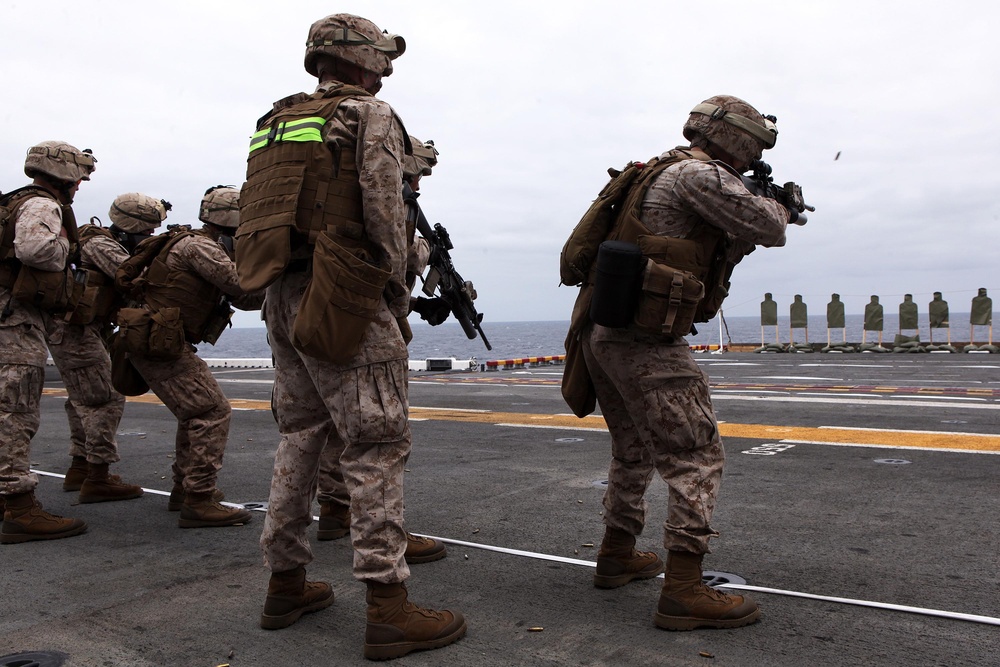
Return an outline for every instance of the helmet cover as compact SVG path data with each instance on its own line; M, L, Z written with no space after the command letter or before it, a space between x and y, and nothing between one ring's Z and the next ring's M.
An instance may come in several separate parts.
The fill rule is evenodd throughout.
M118 228L128 233L139 234L151 232L157 228L167 217L167 213L172 207L169 202L140 193L128 193L117 196L109 211L109 217Z
M199 220L203 222L226 228L234 229L238 227L240 222L239 211L239 190L233 186L218 185L210 188L206 191L201 203L199 211Z
M57 181L69 183L76 183L82 180L90 180L89 176L96 168L96 159L89 149L82 151L65 142L59 141L44 141L28 149L23 170L27 176L34 178L36 174L41 174Z
M737 159L747 164L756 159L760 159L764 149L772 148L775 144L777 132L774 122L760 114L756 109L740 98L727 95L719 95L710 98L693 109L683 129L683 136L691 142L699 136L718 146Z
M412 146L412 154L404 157L403 164L403 171L404 179L409 180L418 176L427 176L431 175L433 167L437 165L439 153L435 147L433 141L422 142L411 134L409 138Z
M401 36L385 33L369 20L352 14L341 13L328 16L312 24L308 34L304 64L307 71L314 76L318 76L316 61L319 55L327 55L351 63L368 71L384 76L391 76L393 69L391 60L395 59L405 51L405 41Z

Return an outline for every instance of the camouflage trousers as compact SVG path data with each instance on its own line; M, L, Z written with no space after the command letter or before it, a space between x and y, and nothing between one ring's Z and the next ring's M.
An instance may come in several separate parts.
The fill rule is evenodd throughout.
M598 401L612 437L612 458L604 501L606 525L638 536L644 527L647 505L644 495L655 470L669 487L668 517L664 525L665 549L709 553L709 539L719 535L710 527L724 462L724 452L709 395L707 378L694 361L686 342L667 343L639 334L630 337L626 332L609 337L605 328L595 325L583 332L583 349L588 369L594 383Z
M346 444L337 434L336 429L331 429L327 443L322 452L318 471L316 499L322 503L331 503L335 505L350 506L350 495L341 467L340 460L346 448Z
M31 491L37 486L38 476L30 472L30 442L40 426L40 401L45 369L35 366L16 364L1 364L0 369L0 495L23 493Z
M111 384L111 363L109 354L101 336L99 327L92 325L72 325L61 323L47 335L50 353L66 387L69 398L64 402L70 428L70 456L85 457L91 463L114 463L120 460L115 436L123 414L125 399Z
M319 502L348 507L350 506L350 496L341 466L341 458L345 451L346 445L337 433L336 429L331 429L327 443L322 452L318 472L316 497ZM407 459L403 459L405 464Z
M45 316L32 307L17 305L0 327L0 495L23 493L34 490L38 482L37 475L30 472L30 443L40 425L40 401L44 379L44 364L47 357L44 338ZM9 296L6 290L0 290L0 295Z
M302 280L282 278L268 288L263 311L275 364L274 405L281 438L276 456L264 529L260 541L265 563L274 573L309 564L314 559L306 532L312 520L312 509L321 457L329 442L342 449L339 456L339 468L351 507L351 534L354 551L354 574L357 579L391 583L407 580L410 571L404 560L406 541L403 525L403 468L410 449L407 394L407 363L405 359L374 363L346 369L298 352L289 341L302 287Z
M186 346L181 356L176 360L161 361L130 355L131 361L155 394L178 420L175 442L175 459L172 469L174 485L181 485L186 493L211 493L215 488L229 434L232 407L205 362L197 356L190 346Z

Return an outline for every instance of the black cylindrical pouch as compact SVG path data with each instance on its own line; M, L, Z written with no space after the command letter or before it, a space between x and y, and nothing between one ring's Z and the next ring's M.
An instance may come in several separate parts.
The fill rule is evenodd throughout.
M594 290L590 308L590 317L592 321L603 326L613 328L624 328L632 322L638 300L642 273L646 261L639 247L631 243L620 241L605 241L600 245L595 264Z

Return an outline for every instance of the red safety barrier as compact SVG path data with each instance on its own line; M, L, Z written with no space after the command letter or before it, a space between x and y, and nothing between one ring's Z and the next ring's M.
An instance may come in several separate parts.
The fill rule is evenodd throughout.
M563 363L565 359L565 355L551 355L553 356L533 357L528 357L500 360L493 360L485 362L485 370L490 371L512 368L522 368L526 366L535 366L543 364L556 364Z

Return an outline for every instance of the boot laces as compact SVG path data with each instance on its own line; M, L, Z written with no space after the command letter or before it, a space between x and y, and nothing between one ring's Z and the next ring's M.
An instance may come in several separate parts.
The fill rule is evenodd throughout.
M421 607L407 600L403 606L404 611L410 614L419 614L439 621L444 619L444 615L442 613L435 610Z
M710 598L713 601L727 604L731 604L735 601L735 596L710 586L701 583L697 590L703 595Z

